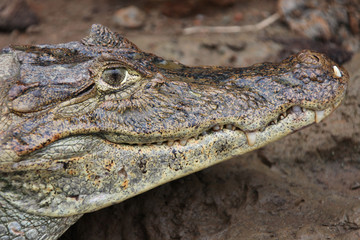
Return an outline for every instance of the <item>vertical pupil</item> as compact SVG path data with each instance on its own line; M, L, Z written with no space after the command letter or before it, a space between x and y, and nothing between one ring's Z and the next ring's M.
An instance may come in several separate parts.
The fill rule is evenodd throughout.
M114 70L111 74L111 76L114 80L118 79L119 75L119 73L115 71Z
M113 86L119 86L124 79L126 75L126 69L124 68L114 68L112 69L107 69L103 72L102 77L105 82Z

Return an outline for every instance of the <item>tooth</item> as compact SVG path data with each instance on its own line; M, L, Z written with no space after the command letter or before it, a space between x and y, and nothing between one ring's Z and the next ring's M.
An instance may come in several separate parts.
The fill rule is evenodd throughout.
M318 123L323 119L325 118L325 113L322 109L322 111L315 111L315 122Z
M220 126L219 125L215 125L212 129L215 131L219 131L220 130Z
M256 132L246 132L246 135L248 143L249 146L253 146L256 142Z
M174 141L170 140L167 142L167 145L171 147L172 146L174 145Z
M237 128L233 125L231 124L227 124L226 123L225 128L229 130L233 130L233 131Z
M297 106L293 106L292 109L294 113L301 113L302 111L301 107Z
M181 144L179 145L185 146L188 140L186 139L181 139L179 143Z
M214 132L215 131L218 131L222 129L223 127L224 126L216 125L212 128Z
M337 66L333 66L334 74L335 72L336 77L340 77L338 78L342 77L342 76L341 72Z

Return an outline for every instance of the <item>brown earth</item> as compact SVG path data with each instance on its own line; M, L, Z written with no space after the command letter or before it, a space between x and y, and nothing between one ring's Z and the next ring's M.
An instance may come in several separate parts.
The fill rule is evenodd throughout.
M351 60L345 64L351 75L350 87L345 102L330 117L321 122L256 151L240 156L197 173L164 185L114 206L86 215L60 239L125 239L137 240L148 239L334 239L360 239L360 94L360 50L356 50ZM278 61L284 50L298 50L306 40L302 41L303 37L292 32L282 20L262 30L248 33L183 35L181 29L194 25L241 25L257 23L277 11L276 1L239 1L230 7L214 5L203 0L180 18L169 17L169 2L162 0L117 1L113 0L102 1L88 0L72 1L68 0L54 1L28 0L29 4L39 18L39 24L22 32L17 30L0 34L0 48L10 44L56 43L78 40L87 35L91 23L100 23L124 34L144 50L190 65L222 65L243 66L264 61ZM138 29L126 29L115 25L112 19L114 11L131 3L144 10L147 16L144 26ZM350 58L346 51L353 51L357 47L348 48L340 43L334 43L310 41L306 47L313 48L319 45L326 51L343 61ZM168 6L167 12L161 9Z

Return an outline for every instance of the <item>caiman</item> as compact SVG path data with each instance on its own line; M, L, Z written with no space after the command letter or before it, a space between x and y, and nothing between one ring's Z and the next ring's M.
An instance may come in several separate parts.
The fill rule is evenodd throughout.
M53 45L14 45L2 50L0 58L0 207L0 239L56 239L85 213L97 210L120 202L160 185L244 153L254 150L326 117L337 107L344 97L349 77L346 70L322 54L307 49L278 63L263 63L243 68L221 67L191 67L144 52L124 37L100 25L93 25L89 36L79 41Z

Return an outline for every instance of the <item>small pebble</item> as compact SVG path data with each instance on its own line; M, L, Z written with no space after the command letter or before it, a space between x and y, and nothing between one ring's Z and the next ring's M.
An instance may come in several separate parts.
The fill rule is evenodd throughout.
M120 26L130 28L138 28L143 26L145 21L146 16L145 12L139 9L138 7L134 6L128 6L130 7L122 8L116 11L113 17L113 21Z
M38 18L36 15L28 5L26 0L0 0L0 30L11 31L16 29L20 30L24 30L30 26L38 23Z

